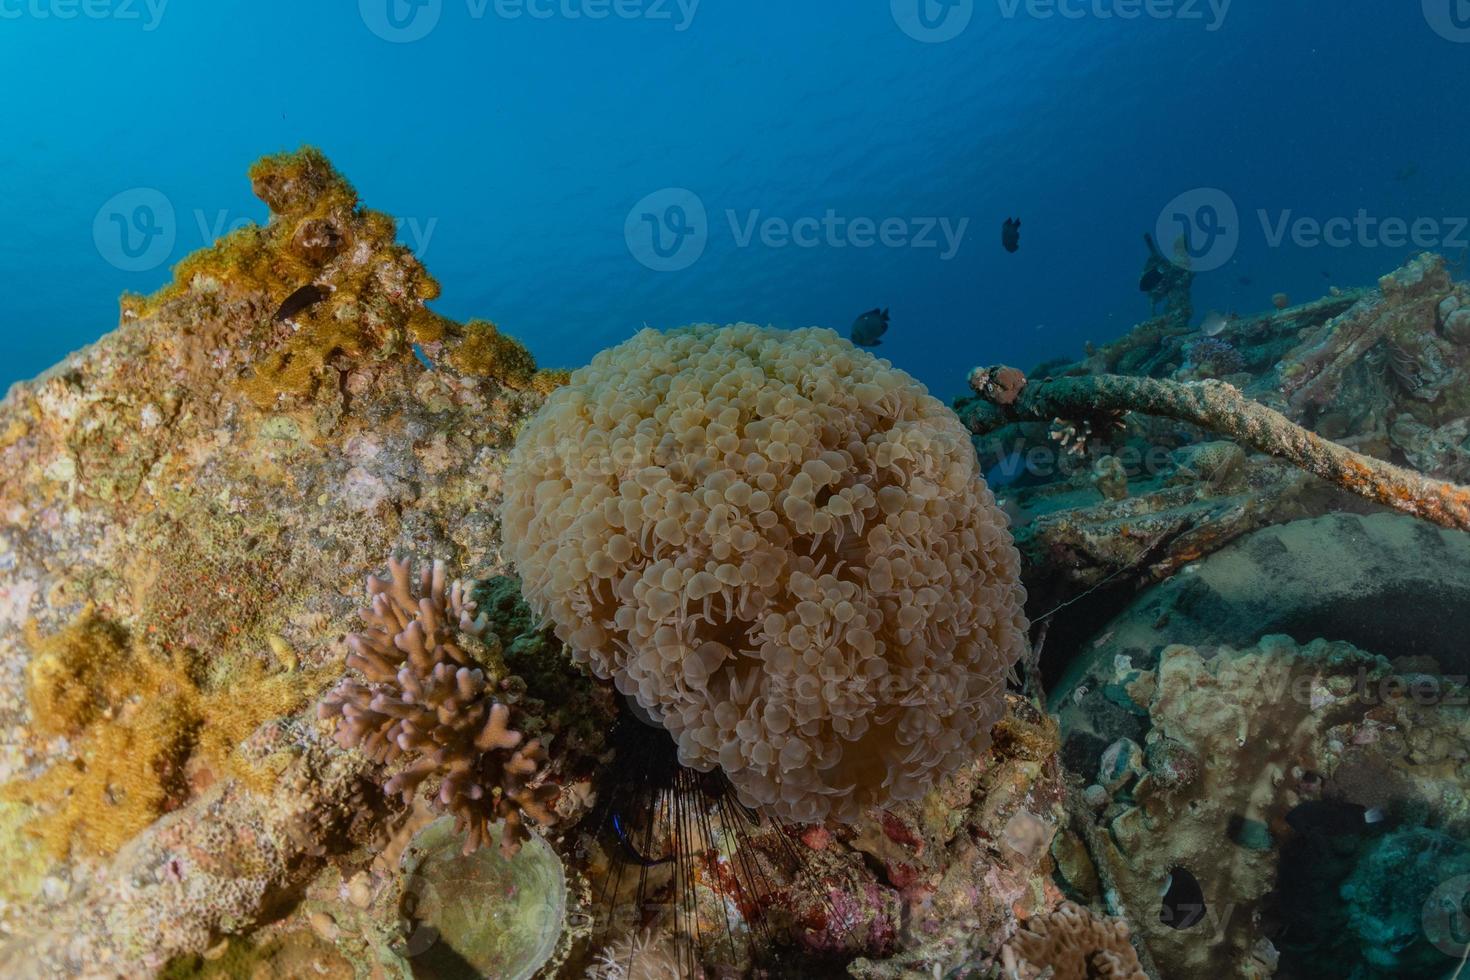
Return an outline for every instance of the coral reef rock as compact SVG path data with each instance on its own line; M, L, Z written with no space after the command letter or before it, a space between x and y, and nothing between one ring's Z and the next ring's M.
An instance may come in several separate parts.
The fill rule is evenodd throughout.
M351 187L310 150L264 160L252 170L253 186L272 211L267 225L245 227L180 263L173 282L153 297L125 297L119 328L32 381L16 384L0 406L0 636L0 846L7 873L0 885L0 956L8 976L142 975L245 939L265 919L277 920L283 950L300 948L289 929L311 931L303 913L280 920L283 900L335 873L326 858L364 854L396 810L375 791L364 757L337 747L310 717L311 698L342 671L341 637L356 629L354 596L387 553L436 554L471 578L503 570L496 530L501 471L514 426L559 379L538 375L524 350L486 324L456 324L425 308L439 289L409 251L395 244L393 219L359 207ZM285 301L310 283L319 286L320 300L296 311ZM543 722L527 717L525 728L544 741Z

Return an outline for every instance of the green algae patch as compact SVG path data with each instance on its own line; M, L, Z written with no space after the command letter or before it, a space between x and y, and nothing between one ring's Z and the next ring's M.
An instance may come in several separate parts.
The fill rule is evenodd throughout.
M39 841L23 831L31 818L28 808L17 802L0 800L0 866L6 870L0 878L0 903L19 904L30 902L40 894L44 877L51 863Z
M566 913L567 887L561 862L543 838L533 834L512 859L504 857L498 848L486 847L466 856L461 853L462 841L451 818L443 817L428 826L411 843L402 860L407 876L401 910L409 930L400 951L418 980L472 980L476 978L527 980L552 958L561 936Z

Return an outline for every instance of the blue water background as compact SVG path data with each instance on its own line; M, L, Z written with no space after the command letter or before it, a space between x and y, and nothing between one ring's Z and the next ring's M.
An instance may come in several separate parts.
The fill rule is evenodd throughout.
M234 222L266 217L243 175L256 156L309 143L323 147L372 206L405 218L401 233L445 286L436 308L456 318L487 317L526 341L543 364L574 366L640 328L700 321L846 326L866 308L889 306L894 324L879 351L949 398L973 362L1033 363L1115 337L1149 312L1137 285L1144 233L1174 196L1199 186L1224 189L1241 210L1240 244L1231 262L1198 280L1197 309L1261 310L1277 291L1308 300L1336 284L1368 284L1416 250L1410 246L1270 247L1255 213L1448 219L1470 212L1470 128L1464 124L1470 49L1434 31L1419 0L1236 0L1220 23L1202 2L1200 19L1004 16L1002 0L979 0L966 30L946 43L921 43L902 30L887 0L703 0L687 23L671 2L671 18L503 17L471 0L443 0L436 27L421 40L397 44L374 33L372 2L171 0L158 16L141 0L88 0L105 18L77 11L84 0L0 0L0 183L0 326L6 341L0 386L34 374L116 325L118 293L156 289L172 264ZM726 213L795 219L831 211L844 218L968 220L958 254L918 248L738 245ZM691 190L709 213L705 253L687 269L657 272L638 262L624 232L630 210L645 196L671 186ZM127 272L94 230L106 201L140 188L159 192L174 210L174 244L154 268ZM1020 252L1002 251L998 226L1011 214L1024 221Z

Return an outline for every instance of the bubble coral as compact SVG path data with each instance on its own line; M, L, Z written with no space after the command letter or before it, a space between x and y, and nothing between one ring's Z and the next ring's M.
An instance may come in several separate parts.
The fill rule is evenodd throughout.
M370 577L366 586L373 605L360 613L369 629L349 636L348 666L360 671L369 683L346 679L319 704L319 717L337 720L336 740L344 747L359 747L377 763L412 760L384 783L384 791L410 800L420 785L434 776L439 780L431 801L436 808L453 814L457 832L467 832L464 853L470 853L489 841L489 824L503 819L502 852L513 855L526 835L524 817L546 826L555 820L548 802L557 795L554 786L530 786L546 757L539 740L524 741L523 734L510 728L510 706L496 700L486 669L463 649L484 635L489 625L470 597L475 583L447 582L442 561L421 572L416 593L407 561L390 560L391 581Z
M644 332L597 357L551 396L522 433L507 467L503 533L529 602L584 664L632 698L675 737L681 762L702 771L723 767L744 803L798 822L857 818L865 806L918 797L937 779L982 755L1003 709L1003 677L1025 646L1026 625L1016 551L959 420L911 377L824 329L785 331L743 325Z
M1054 912L1031 920L1001 951L1007 980L1036 980L1041 977L1052 977L1056 980L1088 980L1093 977L1108 980L1147 980L1136 953L1131 945L1126 924L1120 919L1104 920L1076 903L1065 902Z

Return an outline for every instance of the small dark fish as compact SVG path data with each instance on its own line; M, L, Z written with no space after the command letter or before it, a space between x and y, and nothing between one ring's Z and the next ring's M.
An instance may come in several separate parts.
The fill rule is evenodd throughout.
M1322 270L1321 274L1324 279L1330 280L1334 277L1330 270Z
M326 287L315 284L310 284L296 290L285 299L277 310L273 317L273 322L279 322L292 317L327 298L332 291Z
M1159 286L1164 277L1163 269L1158 266L1151 264L1143 273L1139 282L1139 290L1145 293L1151 293Z
M1384 815L1381 810L1367 808L1362 805L1339 801L1314 800L1301 803L1288 812L1285 819L1291 828L1301 834L1318 834L1328 836L1340 836L1361 833L1373 825L1383 821Z
M1003 223L1001 240L1005 250L1014 254L1019 248L1019 243L1021 222L1019 218L1009 218Z
M865 347L875 347L881 344L880 338L889 327L889 310L876 308L863 314L852 324L850 338L855 344Z
M1159 918L1162 924L1178 930L1188 929L1202 920L1206 912L1206 904L1202 888L1196 877L1185 868L1176 866L1170 872L1163 888Z
M1238 282L1243 286L1249 286L1253 284L1252 278L1248 276L1239 276Z

